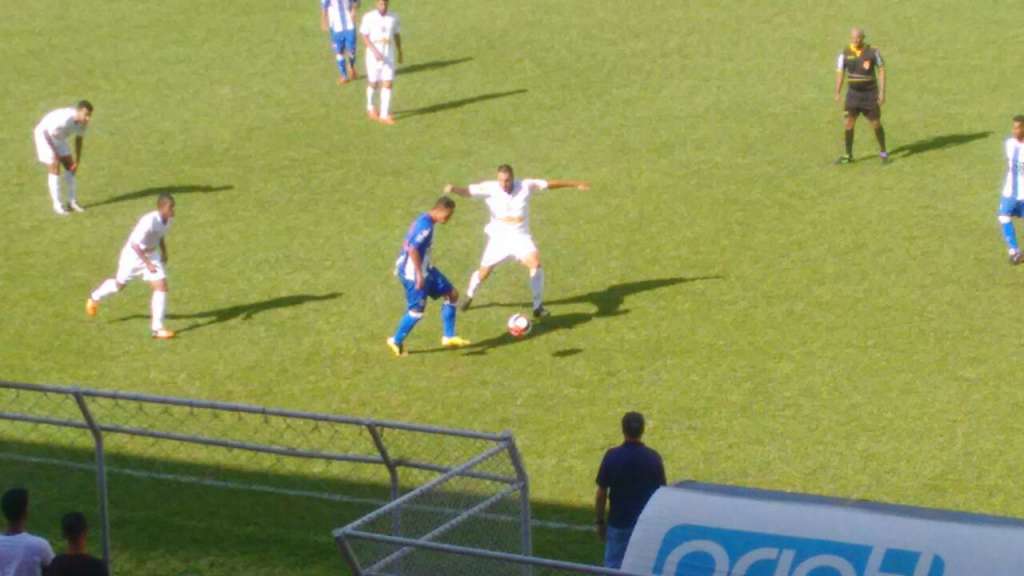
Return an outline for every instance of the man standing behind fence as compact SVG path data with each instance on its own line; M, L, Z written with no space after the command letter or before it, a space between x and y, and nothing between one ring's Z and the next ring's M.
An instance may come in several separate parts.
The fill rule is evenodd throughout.
M602 460L596 481L598 486L595 502L597 532L605 544L604 565L609 568L620 568L634 527L640 514L650 498L659 487L667 483L661 456L654 450L645 446L641 440L645 425L643 416L637 412L626 412L621 421L624 442L620 446L609 449ZM610 498L610 510L606 517L606 504Z
M5 492L0 499L0 507L7 521L7 529L0 537L0 574L7 576L40 576L44 568L50 565L55 556L50 545L45 539L26 533L29 497L28 491L22 488L14 488Z
M106 566L101 560L87 553L87 544L88 526L85 516L79 512L71 512L63 516L61 523L62 533L67 542L67 551L55 557L46 576L108 576L108 571Z

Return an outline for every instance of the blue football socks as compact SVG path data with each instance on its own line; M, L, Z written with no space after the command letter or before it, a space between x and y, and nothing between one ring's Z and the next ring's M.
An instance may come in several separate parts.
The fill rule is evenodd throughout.
M1014 225L1012 221L1001 224L1005 241L1009 248L1011 250L1015 253L1019 251L1017 237Z
M409 334L422 317L422 313L407 312L402 318L395 333L394 338L395 344L402 345Z
M443 323L444 336L447 338L453 338L456 334L456 306L450 303L446 302L441 306L441 316Z

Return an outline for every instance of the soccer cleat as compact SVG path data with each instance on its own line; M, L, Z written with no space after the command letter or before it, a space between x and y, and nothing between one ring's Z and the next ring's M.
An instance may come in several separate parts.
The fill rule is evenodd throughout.
M882 164L885 165L891 163L890 155L886 152L882 152L881 154L880 152L880 159Z
M94 317L98 314L99 303L90 297L87 300L85 307L86 314L90 317Z
M53 206L53 210L55 214L62 216L67 215L68 213L62 205L58 204L54 204Z
M833 163L836 165L844 165L853 163L855 161L851 155L842 155Z
M70 210L76 212L80 213L85 212L85 209L75 201L70 201L69 206Z
M339 77L337 81L338 86L339 85L344 85L350 82L350 80L348 79L343 77Z
M1024 253L1019 252L1010 253L1009 259L1009 263L1014 266L1019 265L1024 259Z
M368 117L372 120L379 120L380 118L379 114L375 108L371 108L367 110Z
M175 337L175 333L173 331L166 329L160 329L152 331L152 338L160 340L167 340L171 339Z
M535 319L542 319L550 316L550 312L545 308L543 306L539 306L533 310L533 314Z
M384 117L380 118L379 122L382 124L387 125L395 125L396 123L394 117L389 115L389 116Z
M461 348L469 346L471 343L470 341L463 338L456 336L451 337L442 337L442 347L447 348Z
M405 349L404 344L397 344L393 337L389 337L386 342L387 345L392 352L396 357L401 357L409 355Z
M461 303L459 308L462 313L468 311L472 304L473 298L469 297L465 297Z

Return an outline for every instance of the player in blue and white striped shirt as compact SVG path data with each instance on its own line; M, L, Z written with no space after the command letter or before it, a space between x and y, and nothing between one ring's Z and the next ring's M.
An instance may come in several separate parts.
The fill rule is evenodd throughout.
M356 12L360 0L320 0L321 8L321 26L323 30L330 32L332 46L335 54L340 75L337 84L344 84L359 77L355 68L357 51Z
M434 299L443 298L441 313L444 330L442 346L448 348L457 348L468 346L471 342L456 336L456 306L459 296L457 291L448 280L431 262L431 251L435 224L448 222L454 212L455 202L447 197L440 197L430 211L420 215L414 220L407 233L396 263L395 273L406 291L407 309L398 326L395 335L387 340L387 345L397 357L406 355L404 340L423 316L428 298Z
M1014 265L1020 264L1024 259L1019 248L1017 237L1012 218L1024 218L1024 115L1018 115L1013 118L1012 136L1005 141L1005 152L1008 164L1008 171L998 212L998 220L1001 226L1004 238L1008 247L1010 263Z

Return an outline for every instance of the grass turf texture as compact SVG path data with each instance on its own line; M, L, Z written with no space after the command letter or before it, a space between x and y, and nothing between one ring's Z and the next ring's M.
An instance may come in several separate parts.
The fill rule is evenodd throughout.
M1006 264L994 216L1002 173L1001 140L1021 100L1002 63L1008 2L992 2L986 11L957 2L864 3L846 9L806 1L742 5L657 1L633 8L530 0L502 5L398 2L408 66L395 85L396 128L365 120L363 83L339 89L314 2L291 6L264 0L231 6L193 0L147 3L79 1L70 15L58 4L13 3L2 21L0 172L6 194L0 216L0 371L5 378L232 400L494 430L512 429L521 441L540 514L588 522L594 472L603 449L617 441L617 418L627 408L647 413L649 441L665 455L668 476L1023 516L1020 482L1024 397L1013 369L1020 329L1012 313L1024 280ZM588 178L592 192L553 191L535 199L533 229L546 266L551 317L522 342L502 336L508 315L529 308L526 272L510 264L499 270L459 322L459 332L485 345L465 352L435 352L441 331L435 304L408 343L414 355L396 362L383 346L404 306L391 266L406 225L435 199L444 183L485 179L506 160L524 176ZM163 188L177 192L179 217L170 235L170 327L182 330L175 342L149 341L147 287L135 284L103 306L98 320L86 319L81 308L88 291L112 272L129 228ZM864 25L887 58L891 83L884 117L895 162L882 168L867 124L858 128L857 164L839 169L829 164L841 151L840 114L831 99L834 57L854 23ZM81 97L97 105L78 180L86 215L61 220L50 214L43 169L35 162L30 129L46 111ZM483 247L484 207L464 200L435 243L436 261L461 290ZM596 562L600 549L590 538L541 532L538 549ZM178 539L179 564L194 552L243 563L256 545L211 549ZM121 540L122 564L160 573L146 562L146 547ZM214 564L180 569L215 575L236 572ZM147 517L156 533L175 519ZM285 563L274 574L311 573ZM334 565L333 549L324 547L324 572ZM58 488L43 482L39 505Z

